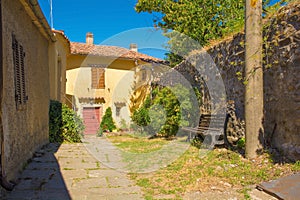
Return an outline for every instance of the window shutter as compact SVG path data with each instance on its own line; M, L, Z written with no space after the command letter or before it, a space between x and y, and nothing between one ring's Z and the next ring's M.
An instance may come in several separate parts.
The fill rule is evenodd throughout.
M23 48L23 46L19 44L19 43L15 37L15 35L12 35L12 44L13 54L14 72L15 92L15 99L17 108L19 108L20 105L25 104L27 100L26 87L25 67L25 63L24 59L25 55Z
M20 68L21 80L22 80L21 82L22 86L21 84L22 92L22 103L26 103L27 99L26 87L25 72L25 66L24 62L25 54L23 50L23 46L20 45L20 57L21 63Z
M93 89L97 89L97 72L96 68L92 68L92 87Z
M14 70L15 90L15 98L17 105L17 106L22 103L21 100L21 93L20 72L20 66L19 47L18 49L19 45L18 42L13 35L13 54L14 66Z
M98 69L99 73L98 71L99 76L99 80L98 85L100 89L104 89L105 87L105 70L103 69Z
M105 87L105 69L99 68L95 68L95 67L91 69L92 71L92 89L104 89Z

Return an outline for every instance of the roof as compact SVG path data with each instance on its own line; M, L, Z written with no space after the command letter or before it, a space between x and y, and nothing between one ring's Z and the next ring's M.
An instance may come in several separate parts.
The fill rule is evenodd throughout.
M65 35L64 31L60 30L56 30L52 29L52 34L53 32L55 36L58 35L60 35L63 39L66 44L67 44L68 54L69 54L71 50L70 49L70 41L66 35Z
M24 6L25 10L30 17L31 17L33 24L35 24L40 32L48 39L51 39L54 43L56 40L53 33L52 34L51 29L41 9L37 0L29 0L31 1L25 0L20 0L21 4Z
M125 48L114 46L98 45L82 43L75 42L71 42L71 54L78 55L89 55L106 57L119 58L134 60L141 60L147 62L164 63L164 61L160 59L130 50Z
M70 42L68 38L65 34L63 30L58 30L52 29L52 31L53 33L62 35L69 44Z

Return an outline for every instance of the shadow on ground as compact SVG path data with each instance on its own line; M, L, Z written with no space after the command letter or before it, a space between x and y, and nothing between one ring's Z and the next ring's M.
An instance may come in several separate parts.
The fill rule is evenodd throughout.
M24 170L17 181L17 185L15 187L11 192L7 191L1 190L0 199L14 200L18 199L22 200L37 199L61 199L66 200L71 199L62 175L60 167L58 161L54 155L58 150L60 146L59 144L50 143L46 145L36 152L30 162L25 167L24 165Z

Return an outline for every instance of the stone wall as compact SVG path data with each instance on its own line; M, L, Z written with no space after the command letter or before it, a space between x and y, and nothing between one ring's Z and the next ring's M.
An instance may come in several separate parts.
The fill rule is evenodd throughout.
M265 134L265 140L266 144L277 148L291 159L294 160L300 159L300 77L300 6L299 1L281 8L276 16L270 19L265 21L264 38L265 43L264 48L264 100L265 116L264 120ZM237 74L241 74L240 77L244 77L244 47L245 43L244 38L244 33L239 33L234 36L206 49L208 53L217 66L223 79L226 91L227 100L234 100L237 111L237 115L242 119L244 116L244 84ZM190 78L194 79L191 83L195 85L195 70L191 69L190 61L185 61L174 68L183 74L188 73ZM204 53L202 51L199 55Z
M2 162L2 175L6 176L7 180L14 180L28 159L31 158L35 150L48 142L48 130L49 90L49 76L48 47L49 41L38 29L20 1L2 0L2 21L3 61L3 89L3 98L1 108L3 131L2 136L4 140L1 152ZM25 74L24 78L27 98L26 102L19 107L16 106L15 84L15 78L12 43L13 40L12 35L14 35L18 42L22 46L25 53L24 62Z
M271 143L276 147L283 151L287 155L294 160L300 159L300 5L299 2L290 7L282 8L276 18L272 20L269 33L267 34L267 38L271 45L269 51L271 56L266 61L266 67L264 75L265 122L265 130L269 139L267 142Z

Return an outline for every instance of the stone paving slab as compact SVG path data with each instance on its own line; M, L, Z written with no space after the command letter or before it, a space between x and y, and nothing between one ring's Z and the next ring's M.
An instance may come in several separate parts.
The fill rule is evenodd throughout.
M133 181L129 179L127 174L108 167L113 160L116 167L122 167L122 162L118 154L114 154L116 151L109 146L105 146L105 138L88 138L93 144L98 145L91 149L102 159L106 159L105 154L109 154L110 161L100 162L87 151L84 143L78 144L64 144L60 145L54 144L49 144L35 154L35 156L23 172L19 179L18 184L12 192L4 192L0 191L0 199L17 200L66 200L70 199L79 200L128 200L136 200L143 199L143 194L140 188L135 185ZM183 199L211 199L215 200L222 199L243 199L242 195L233 191L205 193L193 192L183 195ZM264 200L272 200L275 198L253 188L250 192L251 199ZM157 199L174 199L175 197L171 195L157 195ZM101 149L101 145L104 145L104 149ZM101 151L103 154L99 154Z
M140 188L134 185L133 181L129 180L126 174L109 168L101 163L88 152L83 143L78 144L64 144L60 145L56 144L49 144L35 154L35 156L24 170L20 177L16 186L12 192L1 192L0 199L17 200L38 199L45 200L66 200L70 199L81 200L85 199L89 200L110 199L108 200L127 199L143 199L143 194Z

